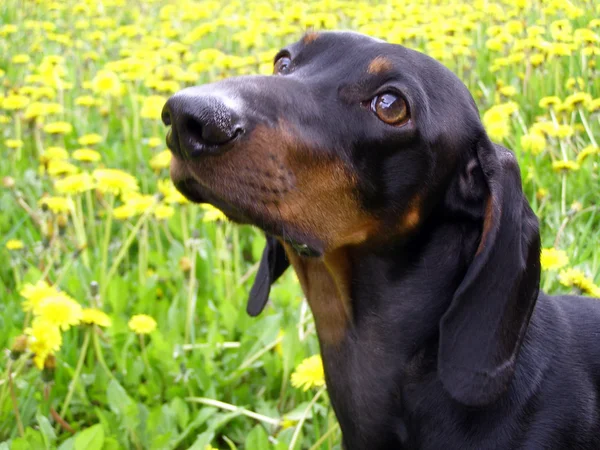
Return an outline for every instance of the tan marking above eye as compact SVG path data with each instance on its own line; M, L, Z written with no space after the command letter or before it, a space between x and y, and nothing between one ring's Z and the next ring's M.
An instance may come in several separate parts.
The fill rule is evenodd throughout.
M379 119L388 124L393 125L399 125L407 121L409 117L407 104L401 96L389 92L387 93L380 94L373 98L371 104L371 110L376 114Z
M319 37L319 33L314 31L310 31L306 33L302 39L302 43L306 45L311 43L313 42Z
M389 71L393 68L393 63L387 58L383 56L376 56L370 63L367 70L368 74L380 74L384 72Z

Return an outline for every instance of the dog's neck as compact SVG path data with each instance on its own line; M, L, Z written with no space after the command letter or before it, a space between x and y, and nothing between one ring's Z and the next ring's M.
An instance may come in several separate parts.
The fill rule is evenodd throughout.
M291 248L286 247L286 253L297 274L314 316L318 335L324 354L329 349L340 349L349 340L355 341L359 348L364 341L365 347L380 348L385 352L385 346L391 347L395 358L404 357L407 361L426 345L437 345L438 325L441 317L448 307L454 292L461 281L476 250L479 238L477 227L451 222L441 223L437 217L435 226L422 226L419 232L410 238L385 246L348 247L328 253L321 259L299 257Z

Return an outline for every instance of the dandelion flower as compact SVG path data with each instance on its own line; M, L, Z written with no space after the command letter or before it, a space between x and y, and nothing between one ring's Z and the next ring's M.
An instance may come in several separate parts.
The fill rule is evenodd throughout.
M112 321L108 315L102 311L98 309L94 308L85 308L82 312L81 322L87 324L94 324L103 327L108 327L112 325Z
M7 148L14 149L18 149L23 147L24 143L22 140L18 139L8 139L4 141L4 142Z
M55 177L55 176L70 175L75 174L80 170L75 166L67 161L61 160L50 160L47 165L46 170L49 175Z
M568 160L557 160L559 161L554 161L552 164L552 168L554 171L561 172L565 172L575 171L579 170L580 167L578 163L574 161Z
M143 314L139 314L131 317L128 323L129 328L136 333L141 335L144 334L149 334L155 330L157 326L156 321L151 317L147 315Z
M122 93L122 85L118 75L115 72L107 70L100 70L96 75L92 81L92 86L94 91L98 93L109 95L115 97L119 97Z
M16 250L20 250L24 248L24 243L20 240L15 239L11 239L6 242L5 246L7 250L12 251Z
M69 155L67 151L63 147L51 146L53 147L48 147L40 157L40 160L45 163L51 160L64 160L68 159Z
M73 127L70 123L62 121L52 122L45 125L43 129L45 133L52 134L67 134L72 132Z
M92 134L86 134L78 138L78 143L83 146L87 146L94 145L100 143L103 139L101 135L94 133L90 133Z
M161 205L158 205L154 212L154 216L159 220L164 220L168 219L174 215L175 211L173 207L168 205L163 204L159 204Z
M40 206L44 206L51 210L54 213L59 213L68 212L73 206L73 201L69 198L54 196L41 198L38 203Z
M54 324L46 321L40 318L35 318L32 323L32 326L26 329L25 333L28 337L28 348L34 355L34 363L40 370L44 368L44 363L47 357L59 351L62 344L62 337L59 328Z
M90 190L94 188L94 181L90 174L86 172L80 174L70 175L55 181L54 185L56 193L65 194L78 194Z
M188 201L175 187L170 179L166 179L162 180L158 180L158 190L164 197L164 202L171 204L175 203L182 204L188 203Z
M204 204L200 206L204 210L204 214L202 218L202 222L208 222L223 221L228 220L224 213L220 210L211 205L207 204Z
M592 102L592 97L587 93L582 92L578 92L567 97L564 101L564 105L570 110L572 110L578 107L585 107Z
M37 308L41 301L48 297L59 295L59 291L54 286L50 286L47 282L40 280L34 285L29 283L25 284L23 288L19 293L25 299L22 304L22 309L26 312L35 310Z
M319 387L325 385L324 372L321 357L320 355L314 355L303 360L296 368L291 377L291 385L297 388L302 388L305 392L312 387Z
M64 331L69 329L72 326L78 325L81 321L83 314L81 305L75 300L63 292L59 292L58 294L44 298L33 311L36 316L40 317L44 320L55 325Z
M149 162L151 168L156 171L167 168L170 166L172 155L170 151L164 150L153 156Z
M96 162L101 160L101 156L100 153L90 148L82 148L74 151L72 157L76 160L84 162Z
M523 150L531 152L534 156L540 154L544 150L546 145L546 141L542 133L533 132L524 135L521 137L520 142Z
M593 145L589 145L582 149L578 154L576 159L577 163L581 164L585 159L592 155L599 154L600 152L600 148L597 147Z
M565 266L569 263L569 259L565 251L552 248L542 248L541 253L540 261L543 270L556 270L561 268Z
M83 95L85 96L80 96L76 98L75 99L75 104L81 106L90 107L94 106L98 106L101 102L100 100L92 96L88 95Z
M560 98L556 96L546 96L548 97L543 97L539 102L539 106L546 109L549 108L554 108L558 107L562 105L562 102Z
M95 169L92 174L97 184L96 188L101 192L106 193L112 193L116 195L139 190L137 179L127 172L117 169Z
M148 146L152 148L155 148L163 144L164 141L165 140L159 137L152 137L148 139Z
M156 95L144 97L140 112L140 117L150 119L160 119L163 107L167 100L165 97Z
M30 101L28 97L20 95L9 95L0 103L3 109L8 110L22 110L28 105Z
M586 276L581 270L573 268L567 268L569 269L562 270L559 275L559 282L565 286L570 287L576 287L583 293L595 296L600 296L600 287L594 284L592 280Z

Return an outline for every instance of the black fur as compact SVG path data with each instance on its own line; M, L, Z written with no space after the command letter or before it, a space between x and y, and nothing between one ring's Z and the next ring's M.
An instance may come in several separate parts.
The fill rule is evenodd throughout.
M600 449L600 408L598 395L600 380L600 303L595 299L566 296L549 296L538 292L540 275L538 222L522 192L518 165L509 151L489 141L469 91L449 70L423 54L353 33L322 33L309 43L300 41L282 51L292 60L287 74L273 77L238 77L196 89L170 99L165 111L177 122L177 110L192 114L207 93L215 90L243 100L245 111L235 113L247 133L259 124L274 126L283 119L311 150L306 158L321 158L334 155L351 167L358 181L357 192L363 207L390 230L418 195L420 216L418 225L408 236L385 232L378 240L349 248L346 253L352 268L351 299L353 320L340 345L321 344L329 395L342 429L346 450L409 449ZM261 217L252 206L244 206L244 192L231 185L231 201L225 201L201 181L184 192L193 200L213 202L238 221L248 221L281 238L280 225ZM268 298L269 286L288 266L280 240L269 237L247 310L253 315L261 311ZM407 99L411 120L408 126L394 127L381 122L363 103L384 91L395 91ZM368 63L378 56L386 57L392 66L381 73L367 73ZM185 141L169 142L175 154L185 158ZM294 242L319 242L313 235L297 235Z

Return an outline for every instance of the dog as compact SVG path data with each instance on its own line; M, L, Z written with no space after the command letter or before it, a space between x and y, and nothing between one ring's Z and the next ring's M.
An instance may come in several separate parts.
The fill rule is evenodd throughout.
M471 93L449 69L422 53L352 32L312 32L275 55L273 76L241 76L182 90L167 100L161 119L170 127L166 141L172 152L171 178L179 191L193 202L214 204L235 222L255 225L267 234L267 242L248 301L248 314L257 316L266 305L271 284L291 265L295 271L314 316L331 402L342 431L345 450L410 449L600 449L600 303L595 299L571 296L548 296L540 291L540 239L537 219L523 194L518 162L510 151L489 141Z

